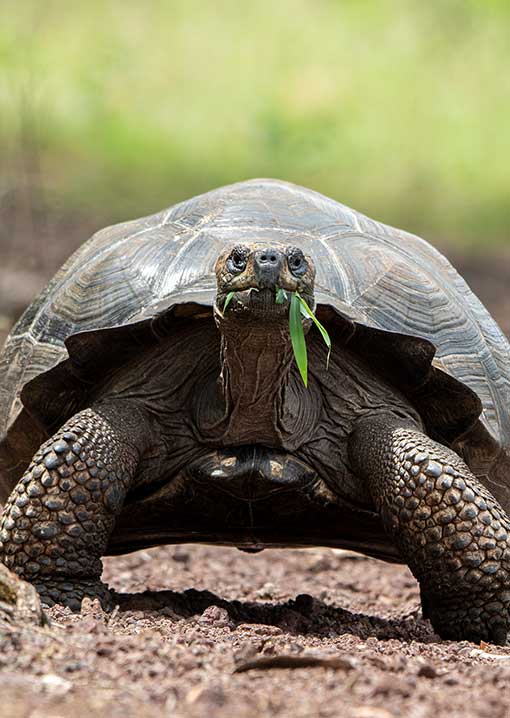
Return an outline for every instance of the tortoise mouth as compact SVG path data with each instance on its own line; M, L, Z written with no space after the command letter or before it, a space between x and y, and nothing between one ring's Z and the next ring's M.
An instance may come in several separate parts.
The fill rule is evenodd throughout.
M288 316L289 300L287 299L282 303L277 304L275 290L267 288L261 289L257 287L252 287L237 291L232 294L217 295L217 306L222 312L225 318L229 315L237 317L262 315L266 317L280 318L284 319Z
M216 299L215 312L220 315L222 319L264 319L265 321L288 322L291 296L294 290L283 289L278 295L276 290L272 288L261 288L253 286L244 289L228 292L219 292ZM309 305L313 306L314 302L313 294L302 295Z

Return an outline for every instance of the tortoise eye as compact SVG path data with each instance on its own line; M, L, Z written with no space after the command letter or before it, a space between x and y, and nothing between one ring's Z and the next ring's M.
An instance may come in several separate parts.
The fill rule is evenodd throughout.
M296 248L291 248L287 254L287 259L289 267L292 273L299 276L303 275L306 271L307 267L306 261L302 251Z
M227 262L227 268L231 271L236 272L240 272L244 270L247 264L248 254L249 256L249 250L245 247L240 246L233 249Z

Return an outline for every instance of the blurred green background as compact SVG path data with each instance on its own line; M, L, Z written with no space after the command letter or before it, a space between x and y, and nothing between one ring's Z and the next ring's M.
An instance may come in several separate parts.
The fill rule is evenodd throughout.
M438 4L415 0L259 0L255 2L178 0L67 3L60 0L1 0L4 20L0 27L0 210L3 214L0 247L4 256L19 266L20 247L25 247L24 266L53 270L95 227L153 212L180 200L223 184L257 176L278 177L314 188L381 220L421 234L439 246L471 249L508 247L510 218L509 164L510 152L510 3L506 0L443 0Z

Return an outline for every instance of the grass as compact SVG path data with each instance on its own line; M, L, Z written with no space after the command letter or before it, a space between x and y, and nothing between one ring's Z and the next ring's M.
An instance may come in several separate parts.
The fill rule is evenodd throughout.
M376 218L426 235L431 240L461 241L467 244L507 242L510 213L507 166L510 147L510 89L508 33L510 6L501 0L447 0L438 4L412 0L295 0L203 3L196 0L100 2L26 1L11 6L9 21L0 26L0 152L3 158L0 193L17 185L29 165L30 180L41 184L50 203L116 220L139 216L216 186L254 176L275 176L315 188Z
M297 291L293 291L290 296L289 319L289 331L294 357L303 382L306 388L308 383L308 360L305 333L301 318L303 316L308 319L312 319L313 324L317 327L328 350L326 362L326 367L329 368L329 363L331 351L331 339L326 329L319 321L305 300L300 295ZM288 301L288 293L280 287L276 287L275 296L275 304L282 304ZM235 294L235 291L229 291L226 296L222 311L224 315L231 301Z

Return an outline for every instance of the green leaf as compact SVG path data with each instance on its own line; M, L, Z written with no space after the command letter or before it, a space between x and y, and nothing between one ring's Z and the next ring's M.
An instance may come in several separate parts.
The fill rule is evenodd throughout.
M278 304L282 304L286 302L287 300L287 292L283 289L277 286L276 290L276 294L275 303Z
M227 295L223 306L223 312L224 314L226 310L233 297L235 292L234 291L230 291Z
M323 325L319 321L314 314L304 299L296 292L294 296L298 297L300 304L300 309L304 316L310 317L320 332L322 336L324 342L328 350L326 365L327 370L329 367L329 363L331 351L331 340L327 331Z
M303 327L301 319L301 305L299 296L296 291L291 297L289 316L289 329L294 356L304 384L307 388L307 351Z

